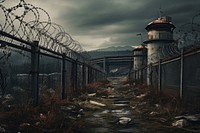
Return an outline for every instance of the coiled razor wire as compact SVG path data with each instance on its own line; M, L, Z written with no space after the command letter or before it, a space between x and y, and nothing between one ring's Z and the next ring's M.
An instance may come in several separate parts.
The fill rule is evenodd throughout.
M49 15L45 10L41 8L25 2L25 0L19 0L18 4L12 7L8 8L3 5L6 1L7 0L0 0L0 11L1 17L0 22L0 30L21 39L29 42L38 41L40 46L51 50L55 52L62 53L66 53L67 56L68 54L72 52L77 53L84 52L84 50L81 46L79 42L74 40L64 29L63 27L55 23L51 22L51 19ZM9 40L12 41L14 40Z

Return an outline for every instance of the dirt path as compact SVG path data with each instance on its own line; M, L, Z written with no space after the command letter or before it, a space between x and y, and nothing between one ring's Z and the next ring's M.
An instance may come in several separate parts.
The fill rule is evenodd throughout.
M81 119L85 124L79 128L75 129L77 133L194 133L200 131L186 128L180 128L172 127L172 120L174 116L172 116L169 114L162 114L159 112L161 108L159 104L150 104L149 101L145 101L144 98L146 96L146 92L141 92L136 88L131 88L128 84L124 84L127 78L121 77L117 77L113 78L108 78L111 84L112 85L105 88L100 88L107 91L109 95L103 96L105 95L96 95L89 98L87 103L83 104L84 110L85 108L84 115ZM88 107L85 109L86 105Z

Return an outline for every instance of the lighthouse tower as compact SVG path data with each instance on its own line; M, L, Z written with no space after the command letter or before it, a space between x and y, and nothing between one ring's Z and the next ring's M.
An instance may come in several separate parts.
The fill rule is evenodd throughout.
M173 31L175 28L175 27L172 23L171 17L165 16L161 17L157 18L159 19L153 21L149 23L145 29L147 30L148 34L148 39L143 43L147 44L148 52L148 64L156 63L157 62L161 59L165 58L167 51L166 52L163 48L164 45L167 45L173 42Z

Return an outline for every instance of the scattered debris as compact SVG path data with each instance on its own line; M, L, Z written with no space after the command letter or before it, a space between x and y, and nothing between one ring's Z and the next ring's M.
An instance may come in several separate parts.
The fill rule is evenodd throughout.
M106 114L110 112L109 110L106 110L102 111L102 114Z
M160 114L158 112L154 112L154 111L149 114L152 116L154 116Z
M146 105L148 103L146 102L141 102L141 103L137 105L141 106Z
M13 96L10 94L6 94L5 96L4 94L4 99L8 99L9 100L13 99Z
M185 119L189 121L196 122L200 122L200 114L196 114L194 115L184 115L175 117L175 119Z
M116 98L116 96L114 95L109 95L108 98Z
M83 112L83 109L80 109L79 112Z
M92 93L87 95L89 96L87 97L92 97L96 96L96 93Z
M28 123L24 123L20 124L20 126L21 128L28 127L31 125Z
M51 88L47 90L50 94L55 94L56 91L53 89Z
M79 114L78 113L77 118L81 118L81 116L83 115Z
M185 119L181 119L177 121L176 121L173 123L172 124L173 127L176 127L181 128L185 127L189 125L188 121Z
M42 123L38 122L37 122L36 121L35 126L38 126Z
M131 122L131 118L127 117L123 117L119 118L119 124L126 125L130 122Z
M158 108L161 106L159 104L155 104L155 107Z
M46 116L44 114L40 113L40 118L42 119L46 119Z
M163 118L161 118L158 120L162 123L168 122L167 121L167 119Z
M5 128L4 128L0 126L0 133L5 133L6 132Z
M133 109L136 109L137 105L133 106L129 106Z
M70 111L74 109L74 107L72 106L61 106L61 108L60 106L61 110L66 111Z
M103 107L107 106L105 104L94 101L90 100L89 103L95 105Z
M138 96L135 97L140 99L143 98L148 94L144 93L146 94L141 94Z

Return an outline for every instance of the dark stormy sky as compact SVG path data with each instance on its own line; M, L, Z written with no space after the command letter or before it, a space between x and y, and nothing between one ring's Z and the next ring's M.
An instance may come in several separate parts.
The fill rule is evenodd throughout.
M191 22L192 17L200 12L200 0L25 0L26 2L42 8L48 12L51 17L52 21L61 25L65 28L65 31L69 33L73 38L81 43L83 48L87 50L91 50L113 46L127 46L125 45L133 46L141 43L140 36L137 36L138 32L142 34L143 42L146 38L146 32L144 29L147 24L159 16L159 9L161 8L165 15L171 16L173 18L173 22L176 27L178 27L188 22ZM18 0L8 0L7 4L10 4Z

